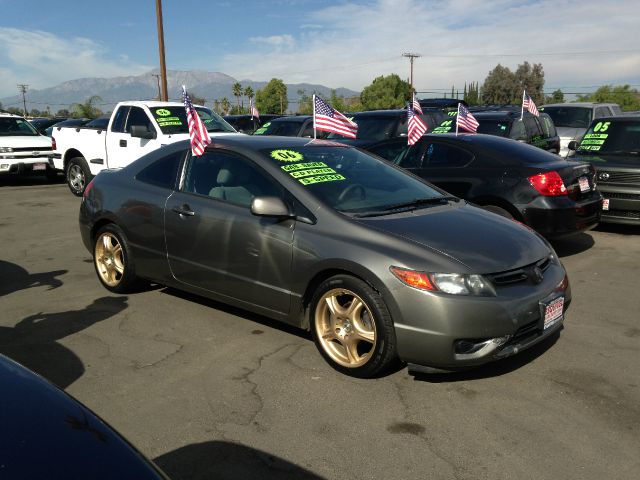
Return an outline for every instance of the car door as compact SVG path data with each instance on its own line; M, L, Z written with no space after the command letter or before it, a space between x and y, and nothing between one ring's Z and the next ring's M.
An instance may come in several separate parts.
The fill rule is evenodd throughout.
M147 153L157 149L160 145L159 138L151 139L136 138L131 136L131 126L141 126L147 128L149 131L158 133L153 123L143 108L134 106L124 106L119 108L110 130L107 135L106 143L108 164L108 168L121 168L129 164Z
M285 197L285 189L249 159L228 151L211 150L199 157L192 156L186 164L180 188L168 198L165 209L165 235L169 265L174 278L181 282L217 295L260 306L277 312L288 313L290 303L290 285L294 220L253 216L249 209L252 197L263 195Z

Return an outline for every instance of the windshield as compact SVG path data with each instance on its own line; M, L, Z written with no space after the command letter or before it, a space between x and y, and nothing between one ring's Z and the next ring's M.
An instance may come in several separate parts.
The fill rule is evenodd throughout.
M588 154L593 152L604 153L636 153L640 151L640 117L637 122L633 122L599 121L595 123L588 129L580 143L577 152L579 154Z
M0 117L0 136L39 136L39 134L35 128L27 121L25 119L13 117Z
M267 122L259 128L252 134L257 135L269 135L292 136L297 136L300 129L304 122L296 121L277 121L275 122Z
M179 106L150 107L151 112L159 126L162 133L167 135L189 133L185 107ZM209 132L235 132L232 126L214 112L204 107L195 107L201 120L202 120Z
M362 213L374 211L382 211L392 206L412 202L419 199L443 198L441 192L399 169L365 152L352 148L311 143L307 146L292 148L278 148L261 151L269 160L295 179L322 202L338 211L346 213Z
M374 140L382 140L392 138L396 133L396 126L398 121L398 117L386 116L355 116L350 118L358 124L357 139ZM329 139L334 139L349 138L333 132L326 137Z
M508 137L509 133L510 123L509 121L492 120L478 119L479 125L477 129L477 133L480 133L504 137Z
M569 107L557 106L555 107L545 107L541 109L551 117L556 127L587 128L591 121L592 111L590 108L578 107Z

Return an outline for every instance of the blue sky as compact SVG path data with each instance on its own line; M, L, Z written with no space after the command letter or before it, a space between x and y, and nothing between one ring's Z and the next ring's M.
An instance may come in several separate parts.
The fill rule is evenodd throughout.
M583 91L602 84L630 84L640 88L640 43L637 39L638 7L632 1L556 0L515 1L439 0L287 0L253 1L163 0L167 68L179 70L197 69L227 73L237 79L268 80L276 76L288 83L309 82L360 90L377 76L396 73L408 79L410 63L400 55L406 51L424 55L414 62L414 83L418 91L435 92L472 81L482 82L490 70L499 63L513 69L525 61L544 64L546 89L562 88L566 91ZM53 86L67 80L85 77L107 77L142 74L158 66L155 0L110 0L106 2L87 0L0 0L0 97L17 94L16 83L25 83L37 89Z

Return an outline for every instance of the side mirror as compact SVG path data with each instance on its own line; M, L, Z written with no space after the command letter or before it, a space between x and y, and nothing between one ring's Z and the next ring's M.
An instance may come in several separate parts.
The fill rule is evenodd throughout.
M258 216L286 218L294 216L290 213L289 209L282 199L278 197L266 196L257 196L259 197L254 197L251 203L250 210L252 214Z
M568 149L574 151L576 151L578 147L578 142L574 140L573 140L568 143Z
M149 126L136 125L132 125L130 131L131 137L146 139L153 139L157 138L157 134L155 130L149 130Z

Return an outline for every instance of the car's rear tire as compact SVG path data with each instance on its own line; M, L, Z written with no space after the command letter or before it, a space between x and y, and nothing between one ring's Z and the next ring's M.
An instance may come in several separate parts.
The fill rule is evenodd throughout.
M326 280L319 285L310 303L312 337L318 349L327 362L335 369L350 376L368 378L381 374L396 360L397 354L396 336L391 316L382 296L364 281L349 275L337 275Z
M84 157L74 157L68 163L65 174L68 187L73 194L77 196L82 196L86 187L92 178L93 177Z
M481 208L509 219L513 220L514 216L507 210L499 206L493 205L483 205Z
M93 252L94 267L100 281L105 288L114 293L127 293L135 291L141 286L141 280L136 276L133 256L124 234L116 224L107 224L98 231L95 237Z

